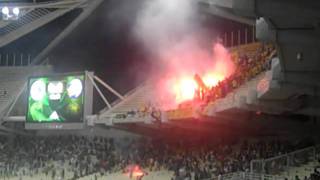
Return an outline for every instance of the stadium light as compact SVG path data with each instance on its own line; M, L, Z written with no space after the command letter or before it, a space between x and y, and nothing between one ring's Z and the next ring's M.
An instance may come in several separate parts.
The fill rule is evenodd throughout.
M2 8L2 13L5 15L9 15L9 8L5 6L5 7Z
M20 12L20 9L18 7L14 7L12 11L14 15L19 16Z
M5 20L18 20L20 15L21 15L21 9L18 7L3 6L1 9L2 15L2 19Z

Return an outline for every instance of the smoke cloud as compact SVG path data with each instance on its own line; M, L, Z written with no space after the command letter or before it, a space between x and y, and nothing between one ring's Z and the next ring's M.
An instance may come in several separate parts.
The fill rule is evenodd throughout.
M194 37L199 30L197 20L198 17L196 13L195 4L190 0L149 0L144 3L142 10L138 15L134 31L135 36L156 58L156 63L159 67L166 71L171 68L176 69L175 66L182 62L189 64L193 64L193 61L189 54L183 57L179 57L187 52L185 51L197 48L197 43ZM188 60L184 58L188 55Z
M154 70L152 74L152 78L162 78L157 82L161 82L161 87L158 93L168 98L168 93L173 96L176 104L184 100L185 98L177 99L177 88L172 89L183 79L193 79L194 74L199 74L207 82L212 84L230 75L233 71L233 65L230 60L230 57L227 51L221 44L213 43L209 46L204 42L208 42L205 31L201 26L201 17L197 10L197 3L193 0L145 0L142 10L138 14L133 32L135 37L154 57L150 60L154 65ZM215 82L209 79L214 76L220 78Z

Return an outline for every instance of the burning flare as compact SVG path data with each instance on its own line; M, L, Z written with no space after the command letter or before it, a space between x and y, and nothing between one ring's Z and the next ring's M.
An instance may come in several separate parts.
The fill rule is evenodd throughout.
M162 87L169 87L169 93L174 97L175 101L175 105L181 104L186 101L189 101L194 99L197 91L201 89L208 90L215 86L221 81L222 81L227 77L231 75L234 71L234 65L230 58L228 50L224 48L221 44L218 43L214 45L212 57L201 54L204 51L192 52L183 53L182 57L189 57L188 63L183 63L178 66L173 66L170 71L167 77L167 85ZM200 55L201 58L198 58L194 56L195 54ZM190 57L192 57L192 62L190 64Z

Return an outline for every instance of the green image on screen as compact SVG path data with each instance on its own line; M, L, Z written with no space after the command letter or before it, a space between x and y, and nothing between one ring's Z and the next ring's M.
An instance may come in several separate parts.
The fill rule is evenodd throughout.
M31 78L29 79L28 94L28 101L27 122L35 123L66 122L81 122L83 119L84 91L84 75L72 75L70 76L59 76Z

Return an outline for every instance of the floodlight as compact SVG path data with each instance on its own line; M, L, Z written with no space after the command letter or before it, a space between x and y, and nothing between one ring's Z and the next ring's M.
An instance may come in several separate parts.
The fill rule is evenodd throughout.
M18 7L14 7L12 11L14 15L18 16L20 12L20 9Z
M70 81L67 88L67 92L69 97L71 98L75 98L80 97L78 96L82 93L83 87L82 83L80 79L74 79Z
M45 83L41 80L38 80L34 82L31 86L30 92L31 98L35 101L41 101L45 95L46 93L46 87Z
M9 8L5 6L5 7L2 8L2 13L6 15L9 15Z

